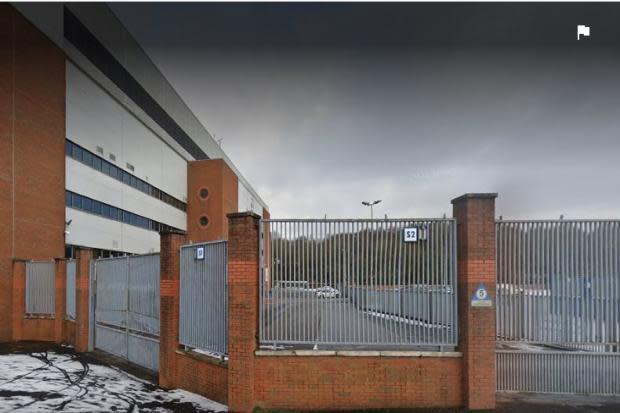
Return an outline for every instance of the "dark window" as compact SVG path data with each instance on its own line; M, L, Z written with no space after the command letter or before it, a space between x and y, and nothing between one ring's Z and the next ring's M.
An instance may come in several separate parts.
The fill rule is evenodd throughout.
M92 203L92 212L98 215L102 215L102 205L99 201L93 200Z
M65 193L65 205L70 207L71 205L71 193L67 191Z
M92 200L88 198L84 197L82 203L82 208L87 211L91 212L92 210Z
M110 211L110 206L106 204L102 204L101 208L101 212L103 216L107 218L111 218Z
M102 161L102 163L101 172L107 175L110 175L110 164L106 161Z
M116 166L112 165L110 165L110 176L116 179L119 179L119 170Z
M129 224L131 223L131 213L130 213L127 211L122 211L123 222Z
M101 159L95 156L93 158L93 166L96 170L101 171L102 171L102 163Z
M93 165L93 155L89 152L85 150L83 152L83 157L82 161L87 165L92 167Z
M123 182L128 185L132 184L131 183L131 175L128 173L124 171L122 173L123 178Z
M67 141L65 143L65 153L67 156L71 156L72 154L72 146L71 142Z
M76 194L72 194L72 207L75 208L81 209L82 207L82 197Z
M135 176L131 176L131 186L135 188L138 188L138 180Z
M118 208L110 206L110 218L118 221L119 220L120 220Z
M73 145L72 150L72 157L77 160L80 161L82 160L82 149L76 145Z

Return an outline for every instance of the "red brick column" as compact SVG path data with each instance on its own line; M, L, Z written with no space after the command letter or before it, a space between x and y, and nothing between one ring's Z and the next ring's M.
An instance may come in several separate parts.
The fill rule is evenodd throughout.
M159 368L159 385L165 388L171 388L176 387L177 367L175 361L175 353L179 347L179 290L180 268L180 247L186 243L186 234L181 232L166 232L160 234L160 345Z
M257 348L258 325L259 315L258 309L259 279L259 216L250 212L228 214L228 268L229 290L229 353L228 405L231 412L251 412L254 407L254 353Z
M90 312L90 265L92 258L92 251L89 249L78 249L76 253L76 320L75 349L79 352L85 352L89 350L89 334Z
M23 336L23 319L25 315L25 291L26 269L26 261L22 260L13 260L12 307L12 341L20 341Z
M483 193L481 194L467 194L452 200L454 217L457 221L459 338L459 349L463 354L463 393L466 407L470 409L495 409L496 376L495 357L496 327L495 306L496 275L495 252L495 203L496 193ZM481 282L485 286L492 299L493 305L489 307L472 307L472 299Z
M54 341L59 343L63 342L66 313L66 259L55 259L55 308L54 331Z

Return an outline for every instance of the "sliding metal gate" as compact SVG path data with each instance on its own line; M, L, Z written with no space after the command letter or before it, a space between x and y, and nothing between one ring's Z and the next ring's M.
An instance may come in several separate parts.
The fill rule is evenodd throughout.
M160 258L159 254L133 256L97 260L94 265L96 292L94 299L95 303L95 347L153 371L158 371L159 355L159 306Z
M547 220L543 221L498 221L496 225L497 243L497 383L499 391L513 391L558 393L620 394L620 220Z

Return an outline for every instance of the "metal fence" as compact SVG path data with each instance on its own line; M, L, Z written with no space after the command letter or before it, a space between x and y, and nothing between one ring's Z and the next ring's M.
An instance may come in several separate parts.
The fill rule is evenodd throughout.
M66 314L69 319L75 320L76 316L76 264L75 260L68 260L66 264Z
M260 227L261 286L260 297L260 342L262 346L308 348L316 346L323 348L442 347L451 347L457 344L456 290L456 225L453 219L388 219L382 220L262 220Z
M616 344L620 342L620 221L602 220L556 220L552 221L498 221L496 225L497 237L497 324L498 340L561 344L580 343Z
M116 258L97 259L94 264L96 285L95 308L95 347L123 358L154 371L158 371L159 357L159 308L160 260L159 253Z
M180 299L180 343L189 347L207 351L223 357L228 353L228 319L227 244L226 240L183 246L181 250Z
M26 262L26 284L25 288L26 314L35 315L55 315L55 262Z
M497 390L502 391L533 392L538 393L570 393L593 394L620 394L620 353L569 352L565 351L547 352L497 351Z

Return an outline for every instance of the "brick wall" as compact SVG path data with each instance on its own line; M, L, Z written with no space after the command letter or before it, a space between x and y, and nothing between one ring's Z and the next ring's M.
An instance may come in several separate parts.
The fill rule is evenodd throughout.
M495 199L498 194L467 194L453 200L453 215L457 221L458 281L459 348L463 355L463 390L465 405L470 409L491 409L495 407L496 378L495 359L496 326L495 307L471 307L471 301L480 284L483 283L494 302L496 286L495 243Z
M65 97L65 54L6 2L0 6L0 342L10 340L12 335L12 287L13 258L48 260L64 256L64 183ZM36 334L49 327L43 322L36 322L31 332Z
M89 336L90 332L89 328L90 318L90 263L92 259L92 251L89 249L76 249L76 306L75 337L74 346L77 352L84 352L89 350Z
M303 410L340 410L384 408L437 407L456 407L462 405L461 390L461 358L377 357L337 357L295 356L291 357L271 356L259 357L255 358L254 397L254 404L265 408Z
M226 213L237 212L238 208L238 179L233 170L221 159L212 159L188 162L188 169L187 232L188 240L195 242L209 241L222 239L226 239L228 234L228 222L226 218ZM201 216L207 216L209 223L205 226L200 224ZM200 196L201 189L206 189L209 193L205 199Z
M255 405L254 396L254 384L255 378L254 363L255 359L254 352L257 348L258 320L258 228L260 216L249 212L228 214L229 222L228 268L229 290L229 370L228 403L230 411L241 412L247 412L252 410Z

